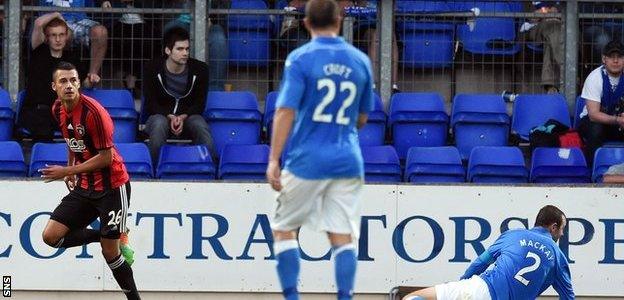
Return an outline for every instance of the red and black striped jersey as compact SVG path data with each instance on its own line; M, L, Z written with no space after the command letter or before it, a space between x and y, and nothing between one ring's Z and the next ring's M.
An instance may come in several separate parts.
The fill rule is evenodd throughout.
M72 111L67 112L60 99L56 100L52 108L53 117L57 120L64 138L70 151L74 153L76 165L83 163L98 154L99 150L111 148L112 156L112 164L108 167L95 170L91 172L78 174L77 187L91 193L105 192L118 187L127 182L129 178L123 159L116 149L113 142L113 132L114 128L112 120L108 112L93 98L80 94L80 99Z

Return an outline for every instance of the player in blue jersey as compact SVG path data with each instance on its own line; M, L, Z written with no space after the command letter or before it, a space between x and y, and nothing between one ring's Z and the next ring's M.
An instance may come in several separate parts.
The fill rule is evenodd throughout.
M479 256L468 268L460 281L438 285L411 293L402 299L407 300L436 299L442 300L461 299L483 300L520 299L535 299L546 289L552 285L559 295L560 299L574 299L575 295L573 291L567 259L556 243L563 234L566 223L566 218L563 212L555 206L547 205L539 211L534 227L530 230L524 229L506 231L497 239L493 245ZM491 263L495 263L494 268L487 270Z
M338 37L341 21L341 11L334 0L312 0L307 2L304 23L311 34L312 40L289 54L285 63L284 77L277 101L273 128L272 145L267 173L267 178L273 189L279 192L275 214L271 221L275 243L274 247L277 263L277 271L285 299L299 299L297 284L299 273L299 247L296 233L302 225L307 224L318 230L327 232L332 248L332 259L335 265L335 276L339 299L352 299L357 257L354 243L359 234L359 199L363 184L363 160L359 146L357 129L366 123L368 112L373 109L372 72L368 56ZM280 162L282 151L286 148L285 165L281 171Z

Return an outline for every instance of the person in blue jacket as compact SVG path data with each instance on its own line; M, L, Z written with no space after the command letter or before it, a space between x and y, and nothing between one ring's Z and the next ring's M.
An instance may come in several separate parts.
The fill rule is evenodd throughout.
M503 299L535 299L545 290L552 285L559 295L560 299L575 299L570 276L568 261L556 243L563 234L566 223L566 218L563 212L555 206L547 205L539 211L534 227L530 229L520 229L506 231L497 239L493 245L473 261L459 281L442 284L416 291L404 297L403 300L444 299L498 300ZM493 268L488 269L493 262Z

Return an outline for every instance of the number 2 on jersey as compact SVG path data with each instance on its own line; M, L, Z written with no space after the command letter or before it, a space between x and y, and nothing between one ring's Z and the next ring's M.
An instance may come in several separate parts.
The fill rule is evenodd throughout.
M327 92L320 103L315 108L312 120L316 122L328 123L332 123L332 115L323 113L324 109L336 98L336 84L332 79L324 78L317 81L317 90L321 90L327 87ZM357 88L355 84L351 81L342 81L340 84L340 92L349 91L348 95L344 100L340 108L337 113L335 120L337 124L344 125L348 125L350 121L350 117L345 117L345 110L352 105L355 99Z
M514 276L515 279L519 281L526 286L528 286L530 282L530 281L523 277L524 274L534 271L539 267L541 262L541 258L536 254L532 252L527 252L526 258L532 258L534 261L534 263L530 265L519 270Z

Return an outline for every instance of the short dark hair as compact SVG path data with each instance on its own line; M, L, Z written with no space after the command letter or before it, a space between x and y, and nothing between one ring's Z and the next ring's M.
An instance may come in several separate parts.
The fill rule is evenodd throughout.
M76 70L77 72L77 68L72 63L65 61L60 61L56 66L53 73L53 81L55 78L55 74L56 74L58 70L63 70L67 71Z
M558 224L556 225L561 226L564 219L565 215L560 209L555 206L551 205L547 205L540 209L536 219L535 226L547 227L553 224Z
M341 13L338 4L333 0L311 0L307 2L305 10L305 15L308 20L311 27L313 28L320 29L329 27L335 24Z
M43 30L44 34L45 34L48 28L61 26L65 27L65 30L67 33L68 29L69 29L67 24L63 19L59 18L55 18L51 20L44 26Z
M190 40L190 36L188 31L185 29L181 27L174 27L168 30L167 30L164 36L164 44L165 48L173 49L174 46L176 42L181 41Z

